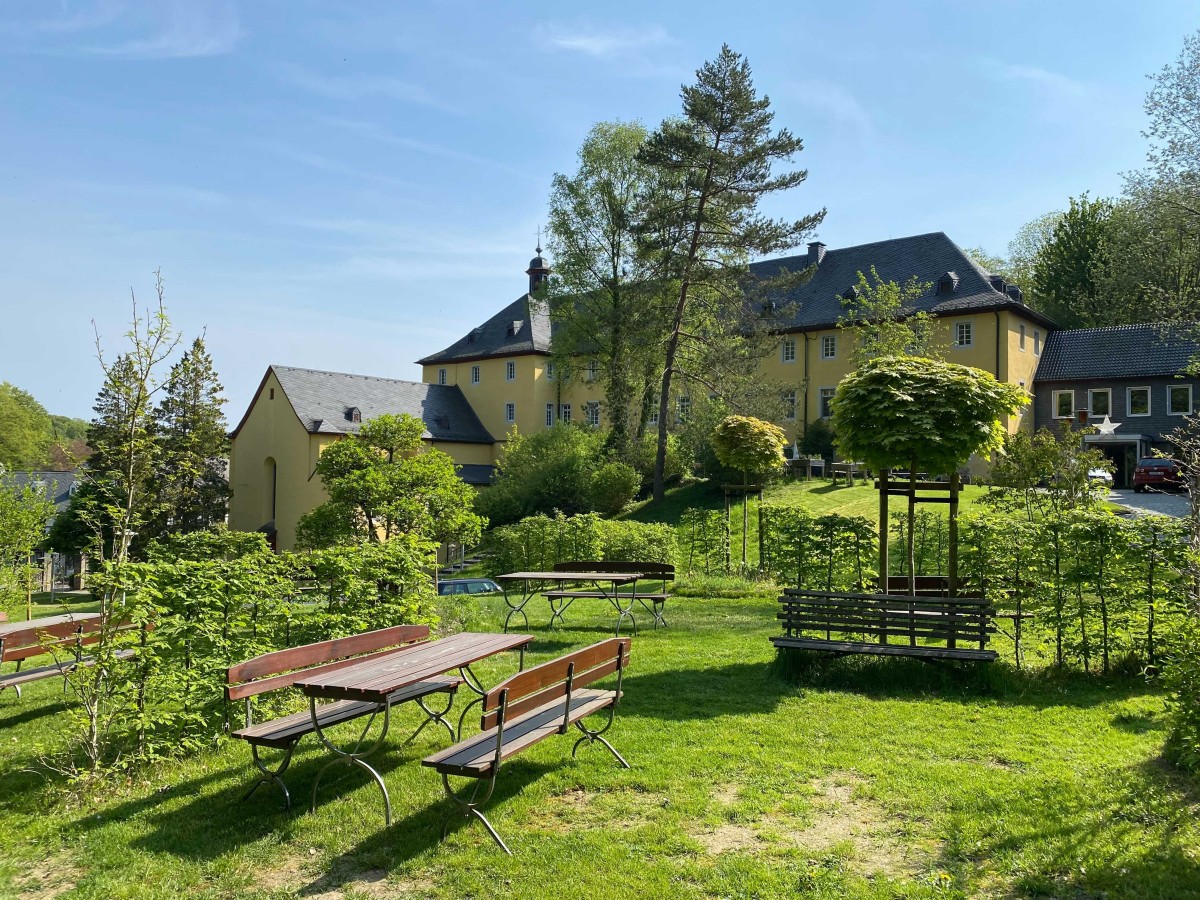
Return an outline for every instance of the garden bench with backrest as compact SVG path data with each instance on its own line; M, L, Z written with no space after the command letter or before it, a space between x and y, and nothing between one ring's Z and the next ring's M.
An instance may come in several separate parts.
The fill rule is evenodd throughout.
M46 678L65 677L78 668L94 665L94 657L85 655L84 648L99 642L105 637L106 620L98 614L81 614L76 616L68 615L52 616L23 623L6 623L6 628L0 632L0 664L16 663L16 671L0 674L0 690L12 687L20 698L22 685ZM22 668L24 661L48 654L54 659L50 663L29 668ZM122 622L114 628L107 628L109 637L121 632L131 631L140 627L128 622ZM127 659L135 654L133 648L122 648L114 654L117 659Z
M262 784L274 782L283 793L287 807L291 805L290 792L281 777L288 767L297 744L306 734L377 712L381 704L357 700L343 700L319 705L314 703L310 709L263 722L254 722L253 697L290 687L304 678L342 668L423 644L429 639L429 627L425 625L402 625L267 653L231 667L226 672L226 699L245 701L246 725L231 735L250 744L253 763L261 775L242 799L249 798ZM432 720L444 725L453 737L453 730L443 717L448 710L434 711L425 706L424 699L434 693L453 694L463 682L461 677L442 675L423 680L389 694L388 706L415 701L427 716L409 742ZM282 750L285 757L275 769L268 768L259 756L262 748Z
M985 647L995 630L995 609L982 598L913 596L905 594L863 594L787 589L779 599L782 609L778 614L786 634L771 639L777 648L833 652L916 657L924 660L953 659L973 661L992 661L997 657L996 652Z
M674 581L675 575L674 565L652 562L624 561L569 561L556 564L554 568L555 572L585 572L638 574L640 582L651 582L652 589L647 590L636 581L628 592L617 587L610 593L599 590L558 590L545 592L544 596L550 601L552 609L552 620L562 618L562 614L575 599L602 598L610 600L620 613L618 624L626 616L633 620L627 609L622 613L621 601L627 601L630 608L635 601L653 616L654 628L668 625L662 613L666 602L672 596L666 591L667 582Z
M482 705L481 733L424 759L423 764L440 772L447 797L457 805L457 812L469 821L472 817L481 821L498 845L511 856L510 850L480 810L492 795L501 763L551 736L568 733L573 725L581 734L572 748L572 757L583 742L603 744L625 769L630 766L603 736L612 725L622 694L622 679L629 660L630 638L612 638L518 673L486 693ZM476 780L475 788L458 795L449 782L452 775ZM585 727L585 717L608 711L607 722L596 731ZM591 687L593 683L615 673L617 682L611 691ZM443 828L443 840L457 816L452 814ZM479 787L486 782L486 787L479 797Z

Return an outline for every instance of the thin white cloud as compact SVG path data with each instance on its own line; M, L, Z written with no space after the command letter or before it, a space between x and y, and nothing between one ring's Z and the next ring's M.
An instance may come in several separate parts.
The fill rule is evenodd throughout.
M546 42L559 49L579 53L599 59L608 60L636 53L647 49L663 46L672 42L672 38L660 25L640 28L626 28L604 29L589 25L566 26L562 25L546 25L539 28L539 35Z
M377 123L329 117L325 117L320 120L331 126L392 146L439 158L468 163L528 177L529 173L494 159L428 142L392 134L379 127Z
M1066 75L1033 65L1012 64L990 59L987 64L988 72L997 80L1025 82L1058 95L1072 97L1081 96L1086 93L1086 85L1081 82Z
M797 102L827 115L837 121L869 135L874 129L873 118L865 106L846 88L835 83L817 80L792 83L787 94Z
M411 182L355 167L322 155L281 143L269 142L250 142L258 149L312 168L338 175L343 175L358 179L385 184L395 187L415 187Z
M25 4L34 9L39 17L30 19L13 18L0 22L0 32L26 37L41 35L66 34L90 30L114 22L125 10L126 4L120 0L87 0L78 3L62 2L55 11L51 6L51 15L46 15L48 3L40 2Z
M117 183L82 181L65 181L59 183L62 188L74 192L89 193L126 198L137 197L163 202L212 207L226 205L230 199L227 195L217 192L185 185L162 183Z
M276 75L282 82L326 99L344 101L352 101L380 97L452 111L451 107L422 86L397 78L356 73L341 75L319 74L297 66L284 64L276 67Z

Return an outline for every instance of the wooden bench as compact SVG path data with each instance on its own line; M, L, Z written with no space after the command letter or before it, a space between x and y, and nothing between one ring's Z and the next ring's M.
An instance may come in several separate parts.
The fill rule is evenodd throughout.
M666 590L666 583L675 579L674 566L664 563L628 561L567 561L555 565L554 572L638 573L644 576L641 581L657 582L657 590L641 590L636 582L632 591L615 590L613 594L592 590L560 590L545 592L544 596L551 602L553 618L559 617L575 598L615 598L638 602L653 618L655 631L661 623L665 628L668 624L662 614L666 602L671 596ZM618 619L618 630L623 616L628 614L636 632L636 621L627 612ZM566 600L559 608L554 608L554 600ZM621 607L616 603L619 613Z
M74 620L68 619L39 624L37 619L30 620L27 628L12 630L0 635L0 664L11 662L16 664L16 671L0 675L0 691L12 687L20 699L22 685L42 679L61 676L66 689L66 677L78 668L95 664L94 658L84 655L84 648L102 640L105 627L104 619L94 615L84 619ZM54 656L53 662L32 668L22 669L24 661L46 654ZM113 655L119 659L131 658L135 652L132 648L122 648ZM130 631L139 627L127 622L123 622L109 633Z
M248 743L260 777L242 799L247 799L264 783L275 783L284 795L286 808L291 806L290 792L281 777L288 767L297 744L306 735L315 731L314 715L322 729L363 716L374 716L381 708L374 702L347 700L312 706L307 710L264 722L254 723L252 697L288 687L315 673L331 671L422 644L430 637L427 625L403 625L267 653L227 669L225 696L230 701L245 700L246 725L231 735ZM427 717L405 743L411 742L431 721L442 724L454 739L454 728L443 718L449 709L462 678L444 675L424 680L388 695L388 707L415 700ZM275 769L268 768L260 757L260 748L284 750L284 759ZM450 695L446 709L436 712L425 705L424 698L436 692Z
M446 820L442 835L443 840L460 813L464 819L478 818L505 853L512 853L480 809L493 794L500 763L555 734L567 734L573 724L582 734L572 747L572 758L582 743L602 743L625 769L630 766L603 736L612 725L622 693L623 673L629 662L630 638L612 638L514 675L488 692L483 699L482 733L422 760L441 774L447 796L459 809ZM450 785L450 775L476 779L474 788L459 796ZM607 710L608 719L600 729L592 730L583 725L583 718ZM612 691L587 687L614 672L617 680ZM487 785L481 797L477 797L482 782Z
M957 659L975 661L992 661L998 655L985 647L994 632L995 609L981 598L841 593L787 589L779 600L782 608L777 616L783 623L785 635L771 639L777 648L914 657L924 659Z

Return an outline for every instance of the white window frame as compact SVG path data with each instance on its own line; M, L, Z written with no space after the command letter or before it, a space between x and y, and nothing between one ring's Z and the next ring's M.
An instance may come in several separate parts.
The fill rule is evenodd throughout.
M545 368L545 377L547 381L553 381L555 377L555 364L552 362L547 362Z
M796 342L795 338L786 338L782 341L781 348L781 362L785 364L792 364L796 362Z
M598 377L598 373L599 365L597 360L589 360L587 368L587 373L586 380L590 382L595 381Z
M966 349L974 346L974 334L973 321L969 320L960 320L953 323L954 332L953 345L955 349ZM961 341L961 330L966 328L966 341Z
M545 406L545 422L547 428L553 427L555 419L555 403L547 403Z
M821 359L826 360L835 359L837 355L837 335L822 335Z
M647 418L647 425L657 426L659 421L659 414L657 408L654 408L649 414Z
M1034 328L1034 353L1035 357L1040 356L1042 349L1042 338L1040 330Z
M691 412L691 397L685 395L677 397L676 410L676 423L681 424L685 423Z
M1110 388L1102 389L1088 389L1088 412L1090 417L1098 417L1107 416L1111 417L1112 413L1112 392ZM1108 411L1105 413L1096 412L1094 400L1095 396L1100 394L1106 394L1108 397Z
M570 422L572 419L572 409L570 403L563 403L560 407L560 419L564 422Z
M1026 351L1026 333L1027 329L1025 323L1019 323L1019 349L1022 353Z
M1075 413L1075 392L1072 388L1071 390L1055 390L1052 395L1052 417L1056 419L1070 419L1074 417ZM1069 396L1071 409L1067 416L1061 415L1059 408L1059 397L1064 395Z
M585 405L585 420L590 427L599 427L600 423L600 405L598 401L588 401Z
M516 380L516 362L511 360L506 362L506 380L511 382Z
M790 421L794 421L797 416L797 393L794 389L785 393L783 397L785 405L785 420Z
M836 387L821 387L818 392L818 412L820 418L829 418L832 413L831 408L827 410L836 391Z
M474 365L471 369L471 384L481 384L481 370L479 365Z
M505 420L506 424L515 424L516 415L515 410L515 402L505 402Z
M440 385L447 385L447 368L438 368L438 379L437 383Z
M1190 415L1193 409L1194 399L1193 385L1189 384L1182 385L1167 385L1167 396L1168 400L1167 409L1168 415L1175 416L1179 416ZM1188 398L1188 408L1186 412L1177 412L1172 410L1172 392L1186 389Z
M1126 388L1126 415L1129 417L1139 417L1150 416L1152 413L1152 389L1148 386L1132 386ZM1134 391L1146 391L1146 412L1142 413L1135 413L1132 409L1132 395Z

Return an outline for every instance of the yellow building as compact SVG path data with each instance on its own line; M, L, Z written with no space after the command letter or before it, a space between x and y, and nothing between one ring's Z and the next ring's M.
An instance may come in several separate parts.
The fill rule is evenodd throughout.
M569 382L555 372L550 357L552 330L547 309L533 295L551 271L540 250L527 269L529 291L443 350L420 359L423 384L272 366L232 438L230 527L275 533L280 549L293 546L296 520L325 499L323 488L313 473L321 449L376 414L408 412L425 420L428 440L462 464L461 476L470 483L488 484L508 430L528 434L563 420L604 425L602 372L585 362ZM814 241L804 254L754 263L751 275L761 279L812 268L811 278L778 300L789 314L776 328L780 342L761 368L763 379L780 385L789 414L781 423L790 441L799 440L808 424L829 414L828 401L850 368L849 335L836 325L854 296L860 272L904 285L912 278L928 286L911 307L934 315L938 337L948 360L978 367L1032 392L1035 371L1053 322L1023 304L1021 290L979 267L943 233L938 232L834 250ZM1030 408L1005 423L1010 432L1033 424ZM685 384L674 399L677 417L692 403Z
M264 532L276 549L293 549L298 519L328 498L320 478L314 473L318 457L327 445L357 431L362 422L383 414L410 414L425 421L424 441L460 462L459 476L469 483L486 484L491 481L494 440L457 387L271 365L267 371L248 409L231 435L229 482L232 490L229 519L231 529Z

